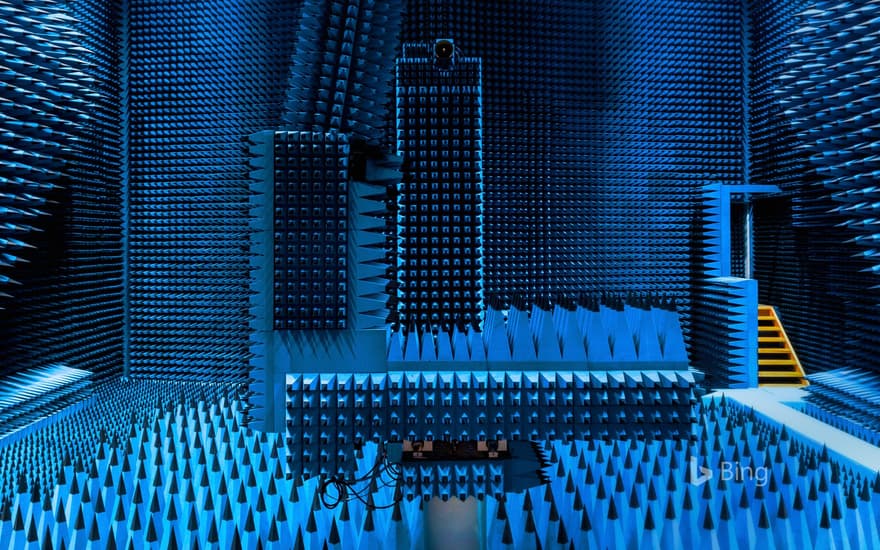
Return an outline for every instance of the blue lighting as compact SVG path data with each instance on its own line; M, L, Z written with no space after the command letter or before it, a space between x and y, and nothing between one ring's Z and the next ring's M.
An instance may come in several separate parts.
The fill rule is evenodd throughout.
M880 548L880 125L880 3L849 0L203 0L14 0L1 3L0 58L0 548L433 548L453 544L486 548Z

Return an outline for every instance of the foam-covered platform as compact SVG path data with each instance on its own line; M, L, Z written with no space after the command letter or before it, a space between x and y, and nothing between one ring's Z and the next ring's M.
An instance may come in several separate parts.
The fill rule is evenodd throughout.
M503 439L545 441L559 440L570 441L596 438L691 437L697 395L695 376L687 371L440 371L391 372L384 374L356 373L287 375L286 436L293 458L289 467L297 474L333 473L352 469L354 449L368 441L400 441L404 439Z

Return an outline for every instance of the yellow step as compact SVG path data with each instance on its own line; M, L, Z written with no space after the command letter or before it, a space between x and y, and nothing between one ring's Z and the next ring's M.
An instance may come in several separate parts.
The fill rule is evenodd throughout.
M758 377L760 386L799 387L808 385L803 369L779 320L773 307L765 305L758 305Z

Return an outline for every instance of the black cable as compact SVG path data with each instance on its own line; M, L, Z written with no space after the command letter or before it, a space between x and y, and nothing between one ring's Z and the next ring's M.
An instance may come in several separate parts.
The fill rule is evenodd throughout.
M325 508L333 509L343 502L350 502L357 498L369 510L390 509L402 499L401 492L395 491L394 500L389 504L377 505L372 501L370 487L374 479L378 478L383 487L391 487L399 481L401 471L400 464L390 462L383 449L381 456L368 471L358 478L354 479L347 479L338 475L331 475L322 479L318 488L321 500ZM335 497L327 490L332 486L336 491ZM391 477L387 480L382 476L387 473ZM357 487L366 482L366 486Z

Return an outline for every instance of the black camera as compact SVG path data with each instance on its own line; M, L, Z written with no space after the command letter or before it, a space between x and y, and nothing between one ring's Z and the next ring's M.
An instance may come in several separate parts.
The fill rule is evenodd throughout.
M453 41L449 39L437 39L435 42L434 49L435 65L443 69L450 69L454 63L455 47Z
M434 50L435 56L438 60L451 59L454 54L454 43L448 39L436 39Z

